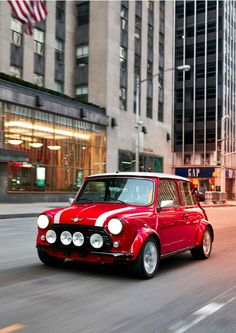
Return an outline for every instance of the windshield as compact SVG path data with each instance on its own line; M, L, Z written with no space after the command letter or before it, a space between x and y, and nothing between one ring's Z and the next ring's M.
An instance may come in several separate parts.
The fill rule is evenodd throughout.
M77 197L75 201L76 203L97 202L113 202L129 204L133 204L145 206L151 204L153 200L154 186L154 181L146 179L128 178L103 178L99 179L88 180L82 188Z

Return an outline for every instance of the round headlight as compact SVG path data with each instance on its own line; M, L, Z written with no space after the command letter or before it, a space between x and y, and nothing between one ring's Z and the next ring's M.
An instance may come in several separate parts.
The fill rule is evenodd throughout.
M103 245L103 239L101 235L96 233L94 234L92 234L90 238L90 243L93 247L97 249L102 247Z
M53 230L48 230L46 234L46 238L47 242L51 244L55 243L57 237L55 231Z
M69 245L72 241L72 237L71 233L67 231L63 231L61 234L60 239L63 245Z
M112 218L108 223L108 228L109 232L113 234L113 235L117 235L121 233L123 229L123 224L120 220L116 218Z
M77 232L73 234L73 242L75 246L82 246L84 242L84 237L82 233L78 232Z
M40 215L37 220L38 227L42 229L46 229L48 227L49 223L49 217L46 215Z

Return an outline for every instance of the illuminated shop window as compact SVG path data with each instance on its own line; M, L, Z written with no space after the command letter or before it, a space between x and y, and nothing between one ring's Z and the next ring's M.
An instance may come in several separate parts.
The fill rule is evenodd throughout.
M69 192L78 190L84 177L92 173L101 173L106 171L106 141L105 128L100 125L89 123L85 121L77 120L67 117L25 107L6 103L2 103L2 110L4 122L4 126L1 132L1 141L4 148L24 151L30 159L26 162L14 163L12 162L8 164L8 191L65 191Z

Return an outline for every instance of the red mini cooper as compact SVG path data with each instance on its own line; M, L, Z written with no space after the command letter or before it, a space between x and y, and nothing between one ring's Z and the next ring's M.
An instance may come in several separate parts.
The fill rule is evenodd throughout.
M110 263L117 262L126 262L135 274L143 278L152 278L157 271L160 259L167 256L190 250L194 258L207 259L210 255L214 236L212 226L208 223L206 213L200 205L191 182L185 178L173 175L158 173L128 173L119 172L93 175L86 178L80 190L70 206L65 208L58 208L46 211L37 218L38 229L37 244L38 255L43 264L52 265L61 263L66 259L88 262Z

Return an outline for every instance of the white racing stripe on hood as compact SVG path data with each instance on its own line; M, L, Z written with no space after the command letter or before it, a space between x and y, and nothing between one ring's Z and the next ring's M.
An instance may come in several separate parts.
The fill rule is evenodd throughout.
M108 217L117 213L121 213L126 211L128 210L135 209L132 207L125 207L127 208L122 208L114 210L109 211L102 214L97 218L95 225L98 226L103 226L104 223Z
M54 224L59 224L60 222L60 218L62 213L70 209L71 209L71 207L67 207L67 208L61 210L55 214L54 219Z

